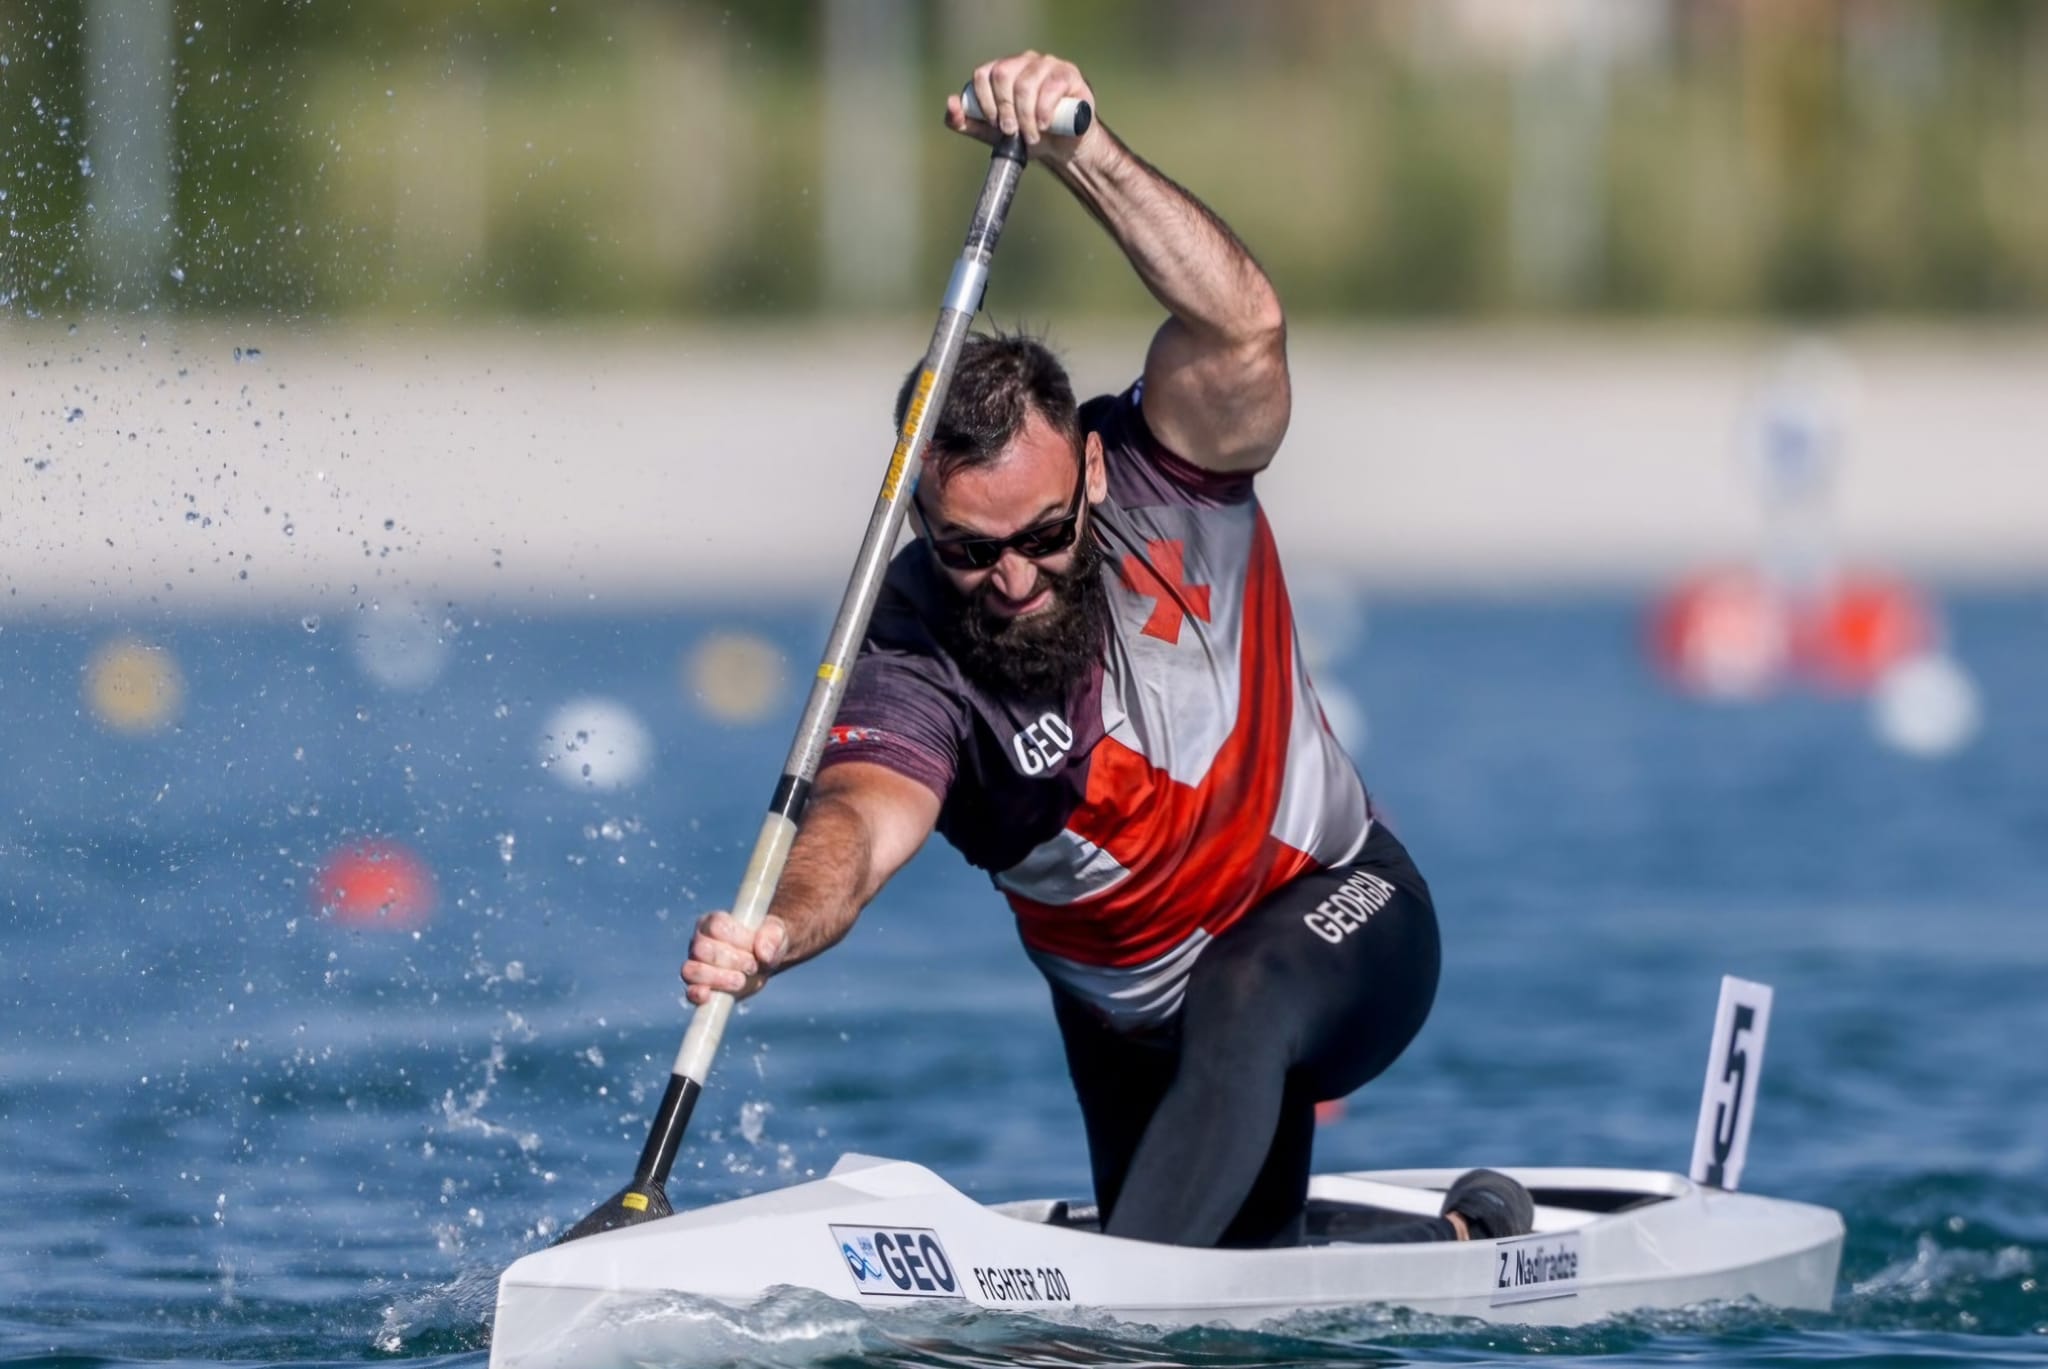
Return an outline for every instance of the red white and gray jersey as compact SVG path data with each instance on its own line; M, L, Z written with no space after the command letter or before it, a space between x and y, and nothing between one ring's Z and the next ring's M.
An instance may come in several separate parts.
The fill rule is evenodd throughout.
M1210 473L1166 449L1146 426L1140 385L1081 407L1082 428L1102 434L1109 494L1089 515L1102 546L1112 624L1102 663L1064 698L1031 698L988 690L965 676L929 625L956 606L921 540L896 555L822 763L876 762L925 784L942 800L937 829L973 864L990 872L1014 909L1023 943L1044 974L1126 1030L1166 1021L1179 1009L1187 974L1204 947L1278 887L1305 872L1351 862L1371 829L1368 800L1355 768L1329 729L1303 662L1274 541L1247 474Z

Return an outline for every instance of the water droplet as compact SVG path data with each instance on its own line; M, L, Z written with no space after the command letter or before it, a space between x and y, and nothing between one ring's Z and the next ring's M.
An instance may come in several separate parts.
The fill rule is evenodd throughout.
M290 537L295 536L295 524L291 522L286 522L283 526L283 532L285 536Z
M749 1145L759 1145L763 1138L767 1116L773 1111L772 1105L765 1102L750 1100L742 1104L739 1128L742 1137Z
M178 284L183 284L186 278L186 273L182 267L173 265L170 269L169 273L173 281Z
M309 614L301 618L301 626L308 633L317 633L321 625L321 617L316 614Z
M68 411L66 422L76 422L84 416L84 412L82 408L74 407Z

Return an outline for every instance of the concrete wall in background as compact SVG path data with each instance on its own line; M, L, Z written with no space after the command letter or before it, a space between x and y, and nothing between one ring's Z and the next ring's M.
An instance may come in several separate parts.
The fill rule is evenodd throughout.
M0 414L9 438L0 479L0 617L281 612L404 596L563 611L689 600L835 594L861 534L890 445L888 412L899 378L926 342L922 324L867 331L609 334L320 332L126 324L80 331L0 331ZM1289 566L1347 572L1368 586L1509 590L1650 582L1755 549L1764 523L1755 471L1743 454L1776 339L1603 333L1309 332L1295 336L1296 422L1263 493ZM1953 578L2048 579L2048 336L1946 333L1853 335L1840 345L1855 379L1829 519L1845 555ZM1067 350L1083 388L1117 387L1138 371L1145 332L1052 339Z

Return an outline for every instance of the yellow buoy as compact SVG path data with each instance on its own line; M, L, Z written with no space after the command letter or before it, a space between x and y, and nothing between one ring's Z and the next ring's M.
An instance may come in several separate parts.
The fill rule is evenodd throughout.
M139 735L157 731L175 721L183 701L184 683L176 661L165 648L123 637L106 643L90 659L84 681L85 702L92 713L103 725L120 732Z
M685 656L684 668L684 690L708 715L725 722L756 722L774 713L782 701L788 674L782 654L763 638L743 632L720 632L707 637Z

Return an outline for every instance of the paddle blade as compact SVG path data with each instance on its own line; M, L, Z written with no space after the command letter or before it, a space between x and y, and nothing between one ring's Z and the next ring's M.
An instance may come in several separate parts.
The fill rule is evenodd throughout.
M649 1221L672 1214L673 1209L662 1187L655 1184L633 1184L615 1194L575 1224L554 1243L558 1245L598 1233Z

